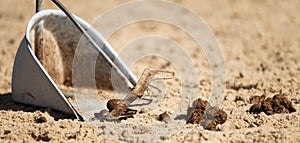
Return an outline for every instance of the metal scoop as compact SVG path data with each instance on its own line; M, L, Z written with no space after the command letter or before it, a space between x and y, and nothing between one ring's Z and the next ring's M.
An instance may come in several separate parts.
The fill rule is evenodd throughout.
M55 80L61 84L66 84L71 77L69 76L72 69L69 65L72 61L72 57L66 56L73 52L74 46L79 40L82 34L100 54L104 61L107 69L111 69L117 73L123 79L132 86L136 86L137 80L133 73L128 69L110 45L106 41L93 27L83 20L78 17L74 16L57 0L51 0L63 11L53 10L41 10L42 0L37 0L37 6L36 10L37 12L30 20L26 29L26 34L19 46L15 59L13 70L12 87L12 96L13 100L20 103L50 108L56 110L69 114L75 115L78 119L83 120L84 116L75 109L73 104L69 102L56 83ZM37 51L40 45L45 38L39 35L41 31L46 32L41 35L50 34L47 38L53 39L51 43L41 45L43 50L47 50L54 49L58 47L61 48L65 46L70 47L63 50L61 49L61 56L63 59L57 61L66 68L62 70L58 69L58 73L52 73L51 75L52 70L46 70L47 62L43 63L38 57L41 53ZM58 74L63 74L62 78L55 78ZM43 57L43 60L47 60L47 57ZM52 64L58 64L53 61ZM98 45L104 45L101 47Z

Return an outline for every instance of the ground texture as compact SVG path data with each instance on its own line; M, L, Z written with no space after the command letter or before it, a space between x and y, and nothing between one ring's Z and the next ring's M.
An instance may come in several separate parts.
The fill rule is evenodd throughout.
M181 4L194 11L205 20L215 34L221 44L226 66L226 93L221 107L227 114L227 121L218 127L218 131L209 131L190 124L180 129L172 135L162 137L157 141L172 142L267 142L300 142L300 63L300 18L297 18L300 11L300 1L294 0L244 0L240 1L234 0L200 0L196 1L190 0L176 0L175 2ZM24 35L27 23L34 12L34 0L11 0L1 1L0 8L0 111L0 142L7 142L59 141L82 142L112 142L111 139L104 137L105 131L99 131L87 122L81 122L71 117L57 113L48 109L25 106L13 102L11 98L11 88L12 70L14 59L18 46ZM111 44L117 51L136 38L148 34L154 34L166 36L179 43L188 51L199 71L200 87L194 87L200 89L201 98L205 99L209 98L210 90L210 68L202 51L196 51L197 43L184 32L177 28L169 25L149 21L130 25L115 33L109 40ZM294 105L296 112L281 114L268 115L263 112L256 114L246 112L252 105L248 99L252 96L260 96L265 94L266 98L271 97L282 92ZM67 7L75 14L91 23L102 13L124 2L119 0L101 2L96 0L80 1L69 1L63 0ZM160 104L154 112L137 115L136 119L130 119L124 122L135 124L153 122L149 117L155 117L165 111L172 112L173 105L169 105L179 97L177 84L175 81L166 97L170 99ZM138 66L132 68L135 74L140 75L143 68L150 66L158 68L168 69L172 66L162 59L152 58L140 61ZM122 141L135 141L125 134L117 138ZM45 9L56 7L47 0L44 5ZM169 86L173 81L168 81Z

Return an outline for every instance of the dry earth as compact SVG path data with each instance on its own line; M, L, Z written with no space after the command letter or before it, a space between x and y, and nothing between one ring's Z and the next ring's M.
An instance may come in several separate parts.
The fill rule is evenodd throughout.
M228 119L224 124L218 127L220 131L211 131L203 130L195 125L186 125L173 135L160 137L159 141L168 142L276 142L300 142L300 66L299 62L300 58L300 18L297 18L300 11L300 1L296 0L225 0L176 0L175 2L181 4L194 11L206 21L213 31L221 44L226 66L226 91L222 106L223 110L228 114ZM27 142L40 141L63 142L112 142L104 136L105 132L99 131L87 122L81 122L69 116L46 109L21 105L13 102L11 98L11 88L12 70L14 59L18 46L24 35L26 24L34 13L34 0L11 0L1 1L0 8L0 106L0 142ZM203 99L208 99L210 92L210 68L206 58L202 51L195 51L199 45L187 34L174 26L149 21L127 26L113 35L109 41L117 52L123 47L136 38L150 34L155 34L165 36L179 43L188 52L199 71L200 85L199 89ZM280 92L286 94L288 99L292 101L297 111L290 114L276 114L268 116L264 113L252 114L246 112L250 106L249 97L255 95L259 96L265 93L268 98ZM71 11L80 17L91 23L104 12L126 1L119 0L100 2L95 0L79 1L70 1L62 0ZM178 90L180 83L173 81L168 81L172 86L171 91L167 94L169 99L158 106L157 113L153 112L137 115L136 119L130 119L126 122L136 125L140 123L156 122L148 118L155 117L168 109L170 113L175 105L169 103L174 103L172 99L179 98ZM132 70L136 75L140 75L143 68L151 66L158 68L169 69L173 67L162 59L150 57L140 61ZM125 135L117 138L122 141L136 141ZM56 7L47 0L43 6L47 9Z

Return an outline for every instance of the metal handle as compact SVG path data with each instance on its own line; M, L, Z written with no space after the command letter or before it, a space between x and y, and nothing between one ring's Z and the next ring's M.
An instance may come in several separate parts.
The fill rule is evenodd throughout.
M36 0L36 13L42 10L42 0Z
M44 58L43 55L43 29L42 31L43 27L43 22L39 22L39 23L35 29L35 42L34 40L35 46L35 54L42 64L43 64L44 60L42 59ZM36 0L36 13L37 13L42 10L42 0Z

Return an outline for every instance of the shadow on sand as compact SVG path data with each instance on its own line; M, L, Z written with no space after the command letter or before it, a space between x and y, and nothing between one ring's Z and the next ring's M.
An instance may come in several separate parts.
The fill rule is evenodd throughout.
M0 110L9 111L18 111L29 112L33 112L37 111L46 112L56 120L61 119L76 119L76 117L72 115L67 115L57 111L49 109L50 108L39 107L17 103L12 100L12 96L11 93L3 93L5 94L0 93Z

